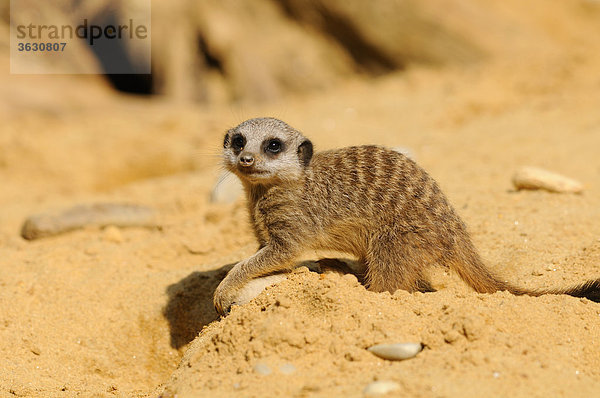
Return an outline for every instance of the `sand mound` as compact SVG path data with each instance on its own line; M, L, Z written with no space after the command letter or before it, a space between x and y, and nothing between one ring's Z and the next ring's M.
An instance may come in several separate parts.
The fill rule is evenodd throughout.
M204 329L199 337L189 346L178 368L166 385L162 397L227 396L238 394L250 396L359 396L366 385L375 380L393 380L401 385L401 395L418 396L532 396L561 396L568 392L574 396L592 396L599 385L595 369L600 362L594 347L598 334L588 323L599 316L599 308L586 300L558 297L514 297L506 293L490 295L462 294L449 289L435 294L409 294L400 290L393 295L370 293L351 276L320 275L306 271L294 275L276 287L270 288L249 305L235 309L227 318ZM376 343L422 342L425 348L416 358L400 362L385 361L368 352L366 348Z

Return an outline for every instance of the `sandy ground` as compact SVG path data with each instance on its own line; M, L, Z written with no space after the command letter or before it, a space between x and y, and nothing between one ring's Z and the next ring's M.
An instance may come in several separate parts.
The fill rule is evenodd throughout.
M600 276L600 87L598 45L593 37L576 45L458 68L414 68L373 81L354 80L337 89L266 105L203 107L121 96L73 77L62 82L42 77L10 78L2 90L0 149L0 395L27 397L97 397L298 396L361 396L365 386L376 379L398 382L397 396L432 397L592 397L600 390L600 305L567 296L515 297L505 293L484 295L472 292L452 275L441 271L434 276L440 291L433 294L371 293L351 278L332 274L320 275L302 270L220 320L212 308L212 292L231 264L252 254L257 246L247 222L243 198L231 204L210 203L209 194L219 175L219 150L224 130L249 117L269 115L284 119L310 137L318 150L367 142L409 148L418 162L434 176L465 220L478 248L492 269L524 287L563 286ZM90 228L28 242L18 236L22 222L31 214L80 204L109 201L148 205L159 211L160 228ZM523 165L539 166L580 180L586 188L582 195L513 190L510 180L514 170ZM414 359L396 363L379 359L364 349L375 343L422 341L426 348ZM273 371L264 376L253 371L259 362ZM289 363L295 368L291 375L280 368ZM322 253L307 253L306 259L319 259ZM91 88L80 94L81 83Z

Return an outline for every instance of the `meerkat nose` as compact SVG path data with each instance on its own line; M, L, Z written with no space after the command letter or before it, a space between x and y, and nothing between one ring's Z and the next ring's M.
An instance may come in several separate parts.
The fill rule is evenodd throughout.
M255 160L253 156L249 154L242 154L239 159L239 162L241 166L248 167L253 165Z

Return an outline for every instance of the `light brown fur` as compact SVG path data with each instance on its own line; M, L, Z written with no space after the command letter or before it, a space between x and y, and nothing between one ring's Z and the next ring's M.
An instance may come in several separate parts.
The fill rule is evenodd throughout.
M365 281L369 290L393 292L398 289L413 291L433 291L423 272L432 264L445 265L456 271L461 278L477 292L488 293L504 290L517 294L563 293L598 300L600 296L600 279L574 288L543 291L531 291L515 287L495 277L484 265L472 243L465 226L434 180L412 160L397 152L376 146L361 146L321 152L312 156L312 144L299 132L280 120L270 118L250 119L228 131L224 143L225 166L240 178L246 190L251 223L260 245L258 252L235 266L216 290L214 300L217 311L223 314L235 303L237 293L251 279L291 268L296 258L308 249L336 250L354 255L366 265ZM272 153L264 148L274 139L283 144L280 153ZM241 164L241 157L252 158L252 165Z

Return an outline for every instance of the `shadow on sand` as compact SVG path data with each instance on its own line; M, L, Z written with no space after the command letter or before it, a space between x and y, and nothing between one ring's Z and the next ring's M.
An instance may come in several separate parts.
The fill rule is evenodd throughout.
M178 349L192 341L198 334L202 327L220 318L213 307L213 295L217 286L235 264L231 263L217 269L201 272L194 272L178 282L168 286L166 290L168 297L168 301L162 313L169 323L171 344L172 347Z

